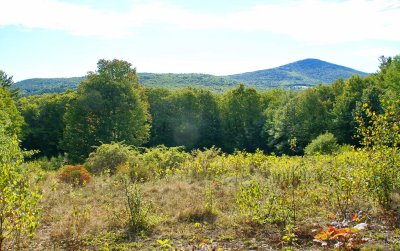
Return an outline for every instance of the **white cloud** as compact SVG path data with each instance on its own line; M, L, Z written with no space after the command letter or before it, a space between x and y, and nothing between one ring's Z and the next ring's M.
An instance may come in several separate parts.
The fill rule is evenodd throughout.
M148 3L133 0L131 8L122 13L105 10L94 9L82 4L75 4L54 0L0 0L0 8L4 10L0 16L0 26L15 25L27 28L35 28L59 30L65 31L75 35L110 37L123 37L133 34L138 27L143 27L150 24L164 26L170 26L190 30L225 30L247 32L267 32L286 35L296 40L313 44L332 44L353 41L360 41L370 39L375 40L400 41L400 34L397 29L400 22L400 2L395 0L359 0L337 1L322 1L312 0L294 1L256 5L243 10L219 15L198 12L178 6L155 1Z

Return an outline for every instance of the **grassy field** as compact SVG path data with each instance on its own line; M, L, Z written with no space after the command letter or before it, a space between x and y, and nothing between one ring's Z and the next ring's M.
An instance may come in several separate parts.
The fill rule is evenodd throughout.
M42 211L41 220L35 236L26 240L26 249L33 250L314 250L338 248L344 250L400 250L400 241L399 152L391 148L379 151L349 150L330 155L296 157L282 156L267 156L260 152L254 154L239 152L227 155L214 148L186 153L177 148L161 147L138 151L119 144L109 144L90 156L84 166L92 173L68 166L55 171L61 163L61 159L34 161L27 164L33 177L40 177L39 187L43 194L41 201Z

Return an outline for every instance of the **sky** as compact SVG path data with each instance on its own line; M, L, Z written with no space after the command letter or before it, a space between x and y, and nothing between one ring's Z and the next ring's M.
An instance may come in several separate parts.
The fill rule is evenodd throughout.
M88 71L95 71L98 59L120 59L128 61L140 72L167 73L204 73L218 75L226 75L271 68L307 58L315 58L367 72L377 72L380 56L394 56L400 54L400 0L205 0L0 0L0 69L13 76L15 81L39 77L65 77L84 76Z

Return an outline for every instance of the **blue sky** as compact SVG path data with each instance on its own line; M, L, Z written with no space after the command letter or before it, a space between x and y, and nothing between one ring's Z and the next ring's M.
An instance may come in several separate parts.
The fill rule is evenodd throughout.
M224 75L270 68L306 58L316 58L368 72L375 72L379 64L378 58L382 55L393 56L400 53L400 0L324 0L299 0L295 1L273 0L129 0L0 0L0 69L13 76L15 81L37 77L64 77L81 76L96 69L96 64L99 59L122 59L130 62L139 72L174 73L187 73L192 72Z

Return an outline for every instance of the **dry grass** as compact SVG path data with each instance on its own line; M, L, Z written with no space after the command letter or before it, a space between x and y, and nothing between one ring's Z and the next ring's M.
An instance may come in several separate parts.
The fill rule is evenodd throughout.
M266 169L241 177L229 175L221 175L213 179L197 178L179 173L137 184L141 192L141 200L149 207L148 228L134 235L128 231L128 212L126 206L126 198L121 180L122 173L112 176L94 176L91 182L83 186L74 186L59 181L57 172L46 172L40 186L43 192L42 205L42 220L36 235L26 250L108 250L143 250L156 249L161 247L157 240L168 240L171 245L180 250L199 250L203 247L214 248L220 247L230 250L242 250L251 249L264 250L283 249L282 240L285 234L285 224L269 222L259 223L242 214L235 200L235 195L240 191L240 185L247 180L258 180L262 185L272 178L274 167L279 179L286 178L273 160L264 164L270 168L266 176ZM299 219L293 231L297 238L295 249L311 249L320 247L312 243L313 236L320 228L324 228L332 220L327 218L330 200L322 196L306 197L300 192L296 202L303 219ZM385 249L395 247L400 241L400 230L395 230L399 217L395 204L392 213L375 207L367 211L370 218L366 219L372 230L367 237L373 239L370 243L376 246L382 245ZM310 198L314 199L313 203L319 207L308 207ZM387 232L381 236L374 236L373 231ZM328 188L322 186L321 191L315 190L322 195ZM282 182L276 189L288 189L289 185L283 187ZM399 201L396 193L392 201Z

